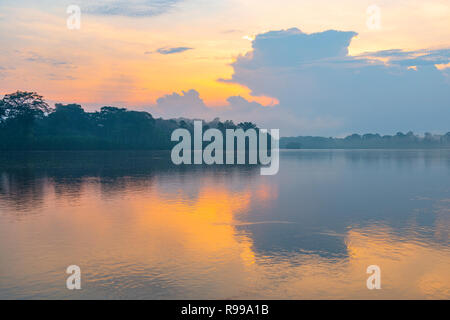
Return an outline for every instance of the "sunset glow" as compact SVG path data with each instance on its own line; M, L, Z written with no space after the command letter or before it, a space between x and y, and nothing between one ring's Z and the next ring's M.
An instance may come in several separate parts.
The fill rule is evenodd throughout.
M38 91L51 101L82 103L89 108L96 108L100 104L115 104L126 107L151 106L163 95L190 89L197 90L207 106L224 106L229 96L241 96L250 101L260 102L264 105L276 104L276 97L263 98L252 94L244 85L223 83L217 80L230 78L233 72L230 65L238 56L251 51L253 35L272 30L278 30L296 27L305 32L317 32L329 29L354 30L359 34L351 43L349 54L355 55L365 52L392 49L414 50L428 48L441 48L449 45L450 31L450 6L448 1L408 1L384 2L379 5L382 10L382 29L375 31L367 29L365 10L369 3L349 0L337 2L321 1L300 4L292 0L279 2L250 0L246 1L208 2L199 11L196 7L197 0L179 2L175 8L161 15L150 17L139 17L96 15L82 12L82 26L80 30L68 30L65 26L67 17L63 3L56 5L49 4L22 6L14 1L5 1L1 3L0 37L4 46L0 62L2 74L0 81L1 95L16 89ZM180 53L163 55L155 52L158 48L184 46L192 49Z

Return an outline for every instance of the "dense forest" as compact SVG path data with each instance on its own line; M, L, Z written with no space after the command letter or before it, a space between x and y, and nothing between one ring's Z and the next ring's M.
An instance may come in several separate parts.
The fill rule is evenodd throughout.
M112 150L116 149L141 150L160 150L171 149L176 142L171 142L171 133L178 128L186 128L193 133L193 120L185 119L175 119L167 120L153 118L151 114L145 112L133 111L121 108L106 106L95 112L85 112L79 104L57 104L52 109L38 93L18 91L14 93L5 95L0 102L0 150ZM217 128L223 132L227 129L241 128L245 130L249 128L257 128L253 123L247 122L236 124L229 120L224 122L217 119L210 122L203 122L204 130L211 128Z
M18 91L5 95L0 101L0 150L112 150L116 149L141 150L164 150L171 149L176 142L171 142L171 133L178 128L185 128L193 132L193 120L185 119L156 119L148 112L133 111L122 108L106 106L95 112L85 112L79 104L57 104L52 109L39 94L32 92ZM411 132L404 134L400 132L393 136L388 135L370 134L360 135L354 134L344 138L330 138L305 136L280 138L280 148L292 149L349 148L450 148L450 132L444 135L435 135L427 133L422 137L418 136ZM223 132L227 129L234 129L241 128L245 130L252 128L258 129L256 125L250 122L235 124L231 120L223 121L216 119L210 122L203 121L204 130L211 128L217 128Z

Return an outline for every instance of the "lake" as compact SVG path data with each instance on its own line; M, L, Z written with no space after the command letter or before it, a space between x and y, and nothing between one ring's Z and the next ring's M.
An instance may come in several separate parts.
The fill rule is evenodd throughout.
M313 299L362 298L375 299L450 298L450 150L281 150L279 174L272 176L261 176L258 166L176 166L171 164L169 152L4 152L0 156L0 299ZM75 264L81 268L81 290L68 290L66 268ZM369 265L378 265L381 271L381 289L369 290L366 285Z

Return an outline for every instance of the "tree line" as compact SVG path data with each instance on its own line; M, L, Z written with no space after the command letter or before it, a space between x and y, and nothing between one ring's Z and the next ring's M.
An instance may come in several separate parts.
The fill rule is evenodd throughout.
M289 149L369 149L394 148L398 149L427 148L450 148L450 132L443 135L439 135L427 133L422 137L411 132L405 133L399 132L394 135L366 134L363 135L355 134L350 135L344 138L320 137L309 136L287 137L280 139L280 148Z
M142 150L164 150L171 149L176 142L171 142L171 133L178 128L185 128L193 133L193 120L185 119L175 119L165 120L161 118L155 119L150 113L109 106L102 107L99 111L87 112L79 104L57 104L52 109L47 103L43 97L34 92L18 91L10 94L6 94L0 102L0 150ZM204 130L211 128L217 128L223 132L227 129L243 128L243 131L257 126L249 121L237 124L230 120L222 122L218 119L208 122L203 121Z
M169 150L177 143L171 141L171 133L178 128L184 128L193 133L193 120L187 119L169 119L155 118L148 112L128 110L124 108L106 106L95 112L86 112L79 104L56 104L54 108L50 107L42 96L34 92L17 91L6 95L0 100L0 150L154 150ZM361 148L450 148L450 132L444 135L434 135L428 132L422 137L410 132L405 134L400 132L395 135L363 134L365 135L354 134L343 138L331 138L306 136L280 138L280 148L291 149ZM232 120L221 121L217 118L209 122L203 121L204 130L215 127L224 133L226 129L241 129L246 130L252 128L259 130L253 122L244 122L236 124Z

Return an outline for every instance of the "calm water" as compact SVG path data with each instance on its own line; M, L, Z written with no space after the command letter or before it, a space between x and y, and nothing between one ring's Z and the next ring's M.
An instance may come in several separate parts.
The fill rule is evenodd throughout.
M60 298L69 299L92 298L142 299L191 298L210 299L273 298L277 299L346 298L450 298L450 150L372 150L322 150L282 151L279 174L275 176L260 176L258 167L198 166L175 167L169 164L168 154L161 152L4 153L0 155L0 298ZM82 291L66 290L66 267L73 264L81 266ZM381 268L381 290L368 290L366 268L373 263Z

